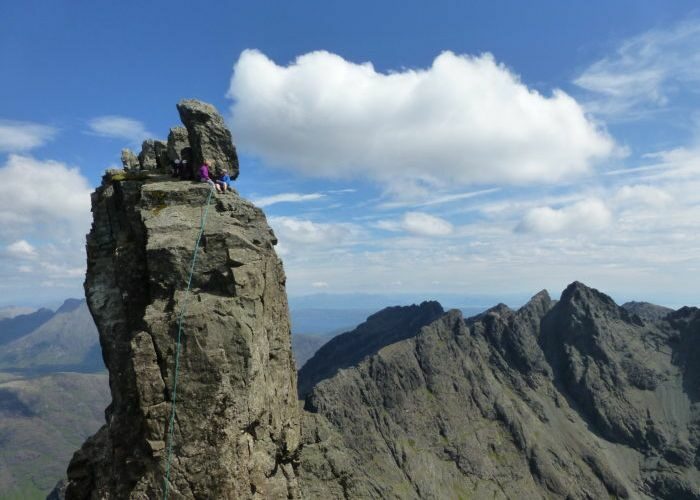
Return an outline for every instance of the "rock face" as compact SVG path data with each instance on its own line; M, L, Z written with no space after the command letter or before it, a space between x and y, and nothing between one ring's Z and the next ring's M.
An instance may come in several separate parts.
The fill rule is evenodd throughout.
M130 150L130 149L126 148L121 150L121 160L123 168L128 171L140 169L140 165L139 160L135 154Z
M142 147L141 151L138 156L139 165L141 170L154 170L158 167L157 160L155 145L155 140L151 139L147 139L142 143Z
M154 150L156 162L158 169L162 172L167 172L169 169L170 161L168 153L167 143L163 141L158 140L154 140Z
M320 381L331 377L340 369L355 365L366 357L375 353L384 346L415 336L422 327L430 323L443 314L444 310L439 303L433 301L406 307L389 307L371 316L353 331L338 335L321 347L303 366L299 371L298 386L301 399Z
M178 126L170 129L167 141L167 153L170 161L189 159L187 156L188 152L186 150L189 146L188 132L186 128Z
M299 445L299 416L283 267L273 248L276 242L261 210L234 194L214 198L209 209L184 320L177 389L177 407L170 478L170 498L298 498L299 492L293 459ZM112 402L106 411L106 425L77 451L69 465L66 499L131 498L162 498L167 454L167 427L172 401L178 316L183 307L192 254L209 191L205 185L176 181L154 175L128 175L108 174L91 198L94 220L87 244L88 266L85 286L87 301L99 331L104 360L110 374Z
M362 362L316 384L307 397L300 465L302 493L306 498L700 498L700 320L700 310L686 307L656 322L646 322L617 306L610 298L577 282L569 286L555 304L544 291L516 312L502 305L467 321L456 311L450 311L421 329L417 335L385 347Z
M187 161L187 170L181 173L182 179L191 179L204 160L209 160L213 175L226 169L233 180L239 176L239 162L230 131L226 126L223 118L212 105L195 99L184 99L176 105L184 127L174 127L170 129L167 142L151 139L144 140L138 157L128 149L123 149L121 155L122 167L128 171L157 171L164 173L169 171L171 163L178 159Z
M632 302L623 303L621 307L625 309L629 312L638 316L645 321L654 321L662 319L674 311L669 308L645 302L630 301Z
M198 167L205 160L211 161L212 168L218 170L227 169L231 178L236 179L239 174L239 165L236 150L233 144L230 131L226 126L222 117L212 105L191 99L180 100L177 106L181 119L187 130L189 143L192 149L192 156L193 166Z

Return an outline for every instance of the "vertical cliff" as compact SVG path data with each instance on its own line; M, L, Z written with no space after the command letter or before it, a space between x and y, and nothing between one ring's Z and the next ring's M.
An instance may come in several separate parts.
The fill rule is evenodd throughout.
M273 246L277 243L262 211L234 193L212 195L187 305L180 354L169 498L295 498L300 494L291 461L298 447L300 433L294 363L292 357L284 272ZM85 286L87 301L98 328L113 400L106 412L106 424L77 451L68 468L67 498L162 498L166 464L168 420L171 412L178 316L184 305L193 250L209 195L208 185L171 180L169 176L151 170L140 172L109 171L92 197L93 224L87 240L88 265ZM212 124L223 127L222 117L201 114L184 124L201 131ZM205 153L218 158L236 150L229 143L218 156L214 150ZM217 113L211 106L198 106L210 113Z

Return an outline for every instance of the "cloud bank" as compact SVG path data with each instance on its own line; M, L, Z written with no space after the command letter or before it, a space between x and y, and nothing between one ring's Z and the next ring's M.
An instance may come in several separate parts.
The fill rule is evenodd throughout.
M21 152L30 150L43 145L54 137L57 131L55 128L30 122L23 122L8 120L0 120L0 152Z
M71 287L76 290L85 268L84 239L90 225L90 196L91 188L78 169L56 161L42 161L28 156L10 155L5 164L0 166L0 266L0 274L3 278L0 288L4 288L13 293L34 289L41 283L42 290L55 287Z
M330 178L372 178L394 191L452 184L465 185L487 183L512 184L556 182L588 171L596 161L611 156L615 148L613 140L585 116L581 107L573 98L557 89L548 97L528 88L516 75L488 54L475 57L442 52L428 69L410 69L389 73L378 73L370 63L355 64L329 52L319 51L303 55L287 66L279 66L258 50L245 50L235 65L228 96L233 99L231 124L240 145L270 163L294 169L304 174Z

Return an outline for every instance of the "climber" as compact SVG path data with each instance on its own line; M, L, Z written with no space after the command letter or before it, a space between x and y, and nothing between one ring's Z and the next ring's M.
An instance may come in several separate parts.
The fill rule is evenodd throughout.
M192 179L192 170L189 164L187 159L183 158L181 161L180 169L179 174L179 178L182 180Z
M180 177L181 161L180 159L175 159L171 166L171 171L172 177L176 177L176 178Z
M205 182L209 184L209 185L217 190L217 192L221 192L221 187L212 180L209 173L209 163L206 159L202 165L199 169L198 173L200 182Z
M227 170L223 169L222 173L216 181L215 181L218 186L220 186L223 192L230 191L232 182Z

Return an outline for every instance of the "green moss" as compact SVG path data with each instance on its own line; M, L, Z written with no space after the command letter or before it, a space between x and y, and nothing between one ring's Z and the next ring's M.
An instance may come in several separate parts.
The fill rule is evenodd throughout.
M118 173L108 174L108 180L112 182L131 181L144 181L149 178L149 174L145 172L133 172L119 171Z
M148 195L151 200L157 205L150 210L157 216L163 209L167 207L165 201L167 194L163 191L150 191Z
M150 210L155 214L153 215L158 215L161 211L167 207L167 205L163 203L158 205Z
M165 200L166 196L166 192L164 191L157 191L153 190L155 191L149 191L149 197L155 200L162 202Z

